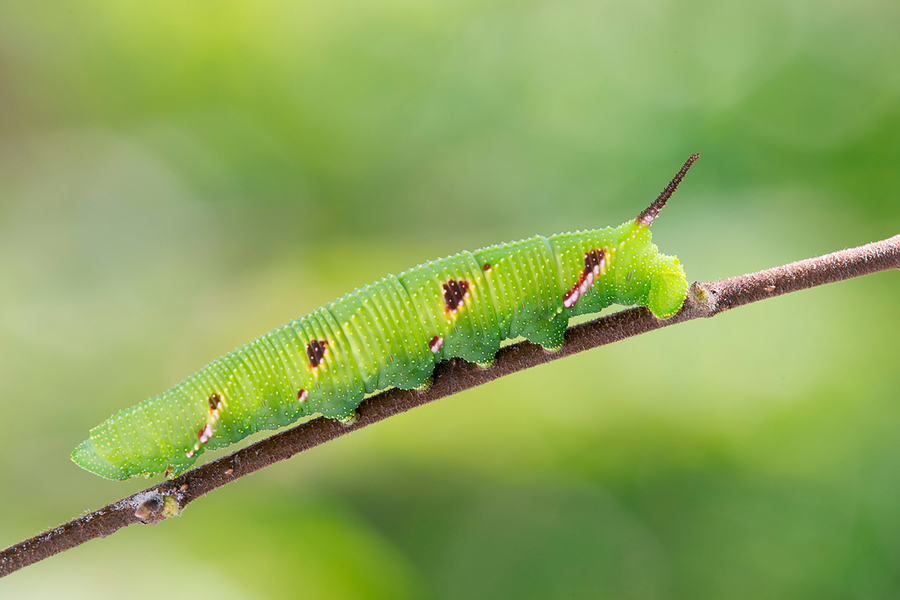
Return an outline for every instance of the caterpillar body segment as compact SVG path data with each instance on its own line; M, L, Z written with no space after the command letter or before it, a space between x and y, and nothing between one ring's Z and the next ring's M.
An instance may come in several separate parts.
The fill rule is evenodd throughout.
M352 349L354 358L364 381L365 394L390 387L409 389L422 385L431 376L435 363L434 354L421 341L425 335L406 289L395 275L389 275L379 282L360 288L329 305L329 310L345 330Z
M429 342L436 337L443 341L438 346L437 340L431 349L437 361L447 358L460 357L477 363L488 364L499 349L501 339L497 325L497 317L483 271L471 252L462 252L455 255L429 262L401 273L398 278L409 295L411 305Z
M497 317L498 332L501 339L510 339L521 336L550 350L558 349L562 344L567 321L559 316L562 310L561 275L556 257L547 237L536 236L532 238L485 248L473 253L476 261L481 267Z
M521 336L552 351L561 347L570 317L597 312L613 303L646 306L659 318L668 318L679 310L688 291L684 272L677 258L660 254L650 237L649 226L697 156L693 155L654 203L635 218L618 227L535 237L434 260L358 289L218 359L164 393L117 413L90 431L90 436L72 452L72 459L83 468L112 480L159 473L174 476L188 469L205 450L229 445L255 432L284 426L313 413L350 422L365 395L390 387L419 390L428 383L437 362L456 356L488 367L504 339Z

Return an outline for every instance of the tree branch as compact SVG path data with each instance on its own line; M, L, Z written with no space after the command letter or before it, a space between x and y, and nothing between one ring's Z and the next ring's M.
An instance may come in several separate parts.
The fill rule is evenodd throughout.
M0 577L92 539L106 537L121 528L135 523L154 524L178 513L192 501L217 488L269 465L341 436L416 407L519 371L666 326L703 317L710 317L735 307L787 293L890 269L900 268L900 239L899 235L882 241L725 280L692 285L682 309L667 321L657 320L645 307L626 310L569 328L564 346L556 353L547 353L538 345L524 342L501 348L492 367L487 369L456 359L438 364L434 372L433 385L426 391L392 389L369 398L360 405L356 422L351 426L344 426L334 419L318 418L273 436L188 472L172 480L163 482L6 549L0 555Z

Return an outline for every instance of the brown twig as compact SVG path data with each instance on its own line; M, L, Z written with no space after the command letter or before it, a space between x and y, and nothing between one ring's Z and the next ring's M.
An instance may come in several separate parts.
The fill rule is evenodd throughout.
M710 317L735 307L787 293L890 269L900 268L900 239L899 235L886 240L738 277L702 284L694 283L682 309L670 319L660 322L645 308L630 309L569 328L563 348L557 353L546 353L539 345L523 342L501 349L491 367L485 370L459 359L441 363L435 369L432 386L423 392L393 389L369 398L359 408L356 422L347 428L334 420L319 418L273 436L188 472L172 480L161 483L6 549L0 555L0 577L92 539L108 536L123 527L136 523L155 524L178 513L192 501L217 488L255 471L318 445L407 410L531 367L666 326L702 317Z

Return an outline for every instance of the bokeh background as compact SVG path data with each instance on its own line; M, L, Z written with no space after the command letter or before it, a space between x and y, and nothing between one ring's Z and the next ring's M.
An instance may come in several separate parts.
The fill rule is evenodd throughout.
M656 243L680 257L692 281L727 277L900 234L900 10L893 0L629 1L203 0L22 2L0 1L0 546L6 546L147 486L149 481L109 482L76 468L67 455L107 415L166 389L219 355L384 274L454 252L541 233L619 224L647 205L693 151L703 155L653 228ZM181 517L154 527L131 527L0 580L2 598L466 598L893 598L900 595L900 379L898 361L900 274L890 272L776 299L543 366L413 411L255 474L192 504Z

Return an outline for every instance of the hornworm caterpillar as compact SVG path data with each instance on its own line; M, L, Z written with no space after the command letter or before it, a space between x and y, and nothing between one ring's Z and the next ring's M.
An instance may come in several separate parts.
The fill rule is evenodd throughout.
M456 356L489 367L503 340L521 336L553 352L562 346L569 317L596 312L614 303L646 306L657 318L669 318L681 308L688 289L684 272L677 258L660 254L648 228L698 156L693 154L659 197L635 218L617 227L535 237L434 260L361 288L218 359L164 393L117 413L90 431L90 437L74 450L71 458L83 468L109 479L126 479L136 474L174 476L188 469L205 450L229 445L259 430L278 428L314 413L352 423L358 405L366 395L392 386L407 389L427 387L436 362Z

